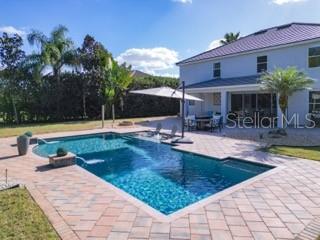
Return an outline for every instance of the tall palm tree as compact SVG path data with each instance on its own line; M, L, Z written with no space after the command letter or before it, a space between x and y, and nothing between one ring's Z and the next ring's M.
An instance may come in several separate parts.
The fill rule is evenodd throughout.
M65 36L68 30L65 26L59 25L51 32L50 36L45 36L41 31L34 30L27 36L28 40L31 45L36 45L40 46L40 60L41 64L51 67L51 71L50 72L53 76L57 83L57 114L60 119L61 115L60 109L61 95L61 72L64 65L72 65L73 61L72 61L74 54L73 41L69 38Z
M231 32L230 33L226 33L224 36L224 39L219 42L224 45L225 45L235 41L239 39L240 35L240 32L235 33Z
M262 75L260 79L262 86L262 88L278 95L278 103L282 113L281 123L284 128L284 116L286 116L286 112L288 107L288 98L295 92L306 89L312 84L314 83L314 80L306 76L303 72L299 72L295 67L289 67L285 69L278 68L274 71L270 73L266 72Z

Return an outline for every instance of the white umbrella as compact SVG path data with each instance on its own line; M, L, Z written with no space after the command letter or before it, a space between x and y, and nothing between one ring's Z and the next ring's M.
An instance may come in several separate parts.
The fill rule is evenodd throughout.
M183 93L177 90L173 89L169 87L161 87L157 88L153 88L141 90L136 90L130 91L130 93L139 94L149 95L163 97L171 98L182 99L183 97ZM185 94L185 99L187 100L200 101L204 101L201 99L188 94Z
M173 140L174 143L194 143L188 138L184 137L184 118L185 120L184 112L184 108L185 100L202 101L204 101L201 99L185 93L185 84L183 80L182 82L182 92L176 90L168 87L163 87L146 89L142 90L136 90L130 91L130 93L139 94L149 95L163 97L180 99L182 103L183 107L182 108L181 126L182 132L181 138Z

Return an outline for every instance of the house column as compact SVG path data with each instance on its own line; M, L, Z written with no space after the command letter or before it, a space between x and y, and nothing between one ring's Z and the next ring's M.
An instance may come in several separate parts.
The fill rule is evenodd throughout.
M223 117L223 122L226 123L227 121L226 117L227 119L228 107L228 93L225 91L221 91L221 114Z

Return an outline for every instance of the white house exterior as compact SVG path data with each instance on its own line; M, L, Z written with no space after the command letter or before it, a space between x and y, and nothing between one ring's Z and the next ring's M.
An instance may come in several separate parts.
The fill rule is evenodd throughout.
M277 96L273 94L263 91L261 85L258 83L259 77L264 70L270 72L277 68L286 68L292 65L316 81L311 90L305 90L297 92L289 98L288 114L289 118L298 114L300 118L298 124L302 125L306 124L305 117L309 112L316 114L320 114L320 77L320 24L292 23L263 30L241 38L234 42L211 50L200 54L177 63L180 69L180 80L185 82L187 93L192 94L204 100L203 102L187 102L185 112L188 114L202 114L208 112L219 112L223 116L226 123L228 112L251 116L259 112L266 116L278 117L282 114L277 103Z

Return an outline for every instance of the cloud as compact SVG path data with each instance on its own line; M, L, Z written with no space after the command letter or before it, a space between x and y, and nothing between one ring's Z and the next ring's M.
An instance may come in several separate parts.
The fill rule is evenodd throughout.
M222 45L220 41L223 39L216 39L218 40L213 40L209 45L207 50L210 50L218 47Z
M272 0L272 3L279 5L282 5L290 3L295 3L309 1L307 0Z
M21 36L23 36L27 33L23 30L21 30L16 28L12 26L2 26L4 27L0 27L0 32L5 32L9 34L17 34Z
M192 0L172 0L173 2L177 2L185 4L191 4L192 2Z
M178 62L178 53L175 51L167 48L161 47L157 47L155 48L134 48L128 49L124 52L119 55L116 59L119 63L125 63L132 65L132 68L151 74L156 75L161 75L161 72L165 71L167 72L175 67L175 63Z

